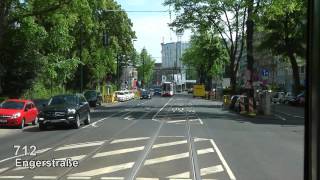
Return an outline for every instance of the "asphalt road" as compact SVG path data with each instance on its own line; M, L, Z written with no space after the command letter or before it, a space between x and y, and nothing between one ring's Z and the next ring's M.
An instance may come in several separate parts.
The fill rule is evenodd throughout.
M174 179L185 180L190 179L249 180L301 180L303 176L303 138L304 130L302 118L295 117L291 119L284 114L285 121L275 115L251 118L239 115L221 108L221 103L199 99L193 99L191 95L176 95L172 98L154 97L150 100L134 100L127 102L99 107L92 110L91 124L76 130L60 127L55 128L45 131L39 131L37 126L28 126L24 130L12 129L0 129L0 179L110 179L114 180L129 179L151 180ZM37 160L55 161L72 160L80 164L76 167L38 167L31 169L16 166L20 159L30 162ZM24 155L24 149L20 149L17 154L14 145L23 146L28 146L27 150L32 150L32 144L36 147L36 156ZM301 114L290 114L297 116Z

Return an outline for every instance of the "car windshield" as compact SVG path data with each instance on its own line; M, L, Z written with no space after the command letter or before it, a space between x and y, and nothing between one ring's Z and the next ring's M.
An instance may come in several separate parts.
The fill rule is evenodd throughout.
M0 108L5 109L12 109L19 110L23 109L23 108L25 104L24 102L9 101L5 101L0 104Z
M39 108L43 106L43 105L47 105L49 101L50 100L44 99L37 99L32 101L34 102L34 103L37 108Z
M84 96L87 98L92 98L97 96L97 92L95 91L88 91L84 93Z
M56 96L50 99L49 103L47 104L52 105L64 105L62 104L76 105L78 103L77 100L76 96L70 95L66 95L64 96Z

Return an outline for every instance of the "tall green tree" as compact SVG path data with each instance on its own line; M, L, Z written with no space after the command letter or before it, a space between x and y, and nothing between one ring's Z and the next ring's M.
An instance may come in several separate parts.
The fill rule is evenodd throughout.
M223 45L222 39L217 34L211 33L207 31L201 31L199 32L194 32L194 35L191 37L190 46L186 51L183 56L182 61L188 66L194 67L196 70L199 78L199 82L207 84L206 89L208 90L212 89L212 80L213 78L217 79L221 78L224 70L224 66L228 63L228 56L226 51Z
M33 86L40 87L38 84L43 84L44 89L55 87L66 88L77 90L79 89L79 80L81 69L85 75L85 86L91 88L102 83L105 78L109 75L115 74L115 62L118 54L129 55L134 50L132 40L135 36L131 22L127 15L114 0L99 0L95 1L85 0L50 0L46 1L38 0L30 0L26 1L14 0L2 0L0 6L0 94L18 96ZM109 10L117 10L116 12Z
M209 29L218 33L223 42L224 47L226 50L229 58L229 62L227 71L231 79L231 86L233 90L235 90L237 81L236 77L239 65L240 60L243 52L245 39L245 25L247 16L246 15L247 11L246 7L245 0L178 0L180 1L172 0L166 0L164 4L168 6L173 6L175 11L177 15L174 21L171 25L177 28L177 31L188 28L200 29L204 28Z
M145 86L149 84L151 82L152 78L153 70L155 65L155 61L145 48L140 52L140 53L137 64L138 74L138 79L144 83L143 85Z
M297 60L298 57L305 58L306 48L306 28L307 2L300 0L285 1L281 0L272 0L270 1L266 1L261 12L259 16L259 30L263 35L263 39L261 43L261 48L268 49L272 51L274 55L282 56L285 59L289 59L292 69L292 74L294 82L294 93L299 93L300 81L299 70Z

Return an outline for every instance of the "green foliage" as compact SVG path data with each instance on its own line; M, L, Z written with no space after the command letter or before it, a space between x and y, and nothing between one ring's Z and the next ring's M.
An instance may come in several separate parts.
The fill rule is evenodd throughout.
M132 24L125 11L115 12L110 12L109 9L122 9L114 0L98 0L94 1L86 0L30 0L21 2L17 0L1 0L0 6L0 94L18 97L23 94L27 94L33 90L41 96L45 96L49 93L44 89L56 89L61 92L66 91L65 87L72 91L78 89L80 84L78 79L81 65L86 76L84 83L86 87L92 87L100 84L110 75L114 75L116 70L115 65L117 55L131 55L134 50L132 41L135 37L135 33L132 29ZM109 37L105 45L103 38L106 33ZM80 55L80 45L83 49Z
M203 32L197 32L191 37L190 46L183 55L182 60L187 66L195 68L197 72L201 73L206 77L214 77L219 78L223 75L224 66L228 61L227 53L224 47L223 47L221 38L217 35L201 31ZM202 76L199 73L198 76Z
M138 68L138 79L142 81L143 80L145 84L148 84L151 80L155 63L155 60L153 60L150 54L149 55L146 49L143 49L140 54L138 59L137 60L136 64Z

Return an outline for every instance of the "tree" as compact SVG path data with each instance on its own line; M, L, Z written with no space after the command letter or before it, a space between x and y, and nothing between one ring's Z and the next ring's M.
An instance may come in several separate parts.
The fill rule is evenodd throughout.
M223 71L223 67L228 61L228 56L226 50L224 49L222 40L219 36L211 32L205 31L194 32L194 35L191 37L190 46L183 55L182 60L187 66L190 66L195 68L197 72L199 78L199 82L207 84L206 89L208 90L212 89L212 81L213 77L221 78Z
M138 69L138 79L142 81L144 83L143 86L147 85L151 82L152 76L153 71L155 63L155 60L153 60L150 54L149 55L147 51L144 47L141 52L137 63Z
M182 0L178 1L174 0L166 0L164 4L170 6L172 5L177 14L177 16L171 26L177 27L178 31L185 28L189 28L202 29L200 28L210 29L218 33L223 42L225 48L227 52L229 59L228 70L230 74L232 90L235 91L236 85L236 76L238 69L244 46L245 36L246 9L246 5L244 0Z
M294 83L294 93L296 94L299 92L300 82L298 65L297 60L298 57L304 58L306 50L306 16L307 10L306 1L296 0L289 1L277 0L273 0L265 2L264 7L261 12L259 16L259 31L263 32L263 37L264 37L260 46L261 48L265 48L271 50L274 55L282 56L286 58L290 61L292 68Z
M47 0L49 1L35 0L22 1L16 0L4 0L0 2L0 59L0 94L18 96L28 89L32 88L37 83L42 83L46 88L55 87L66 88L74 90L78 89L80 80L79 79L82 69L85 75L85 86L91 88L97 85L99 86L106 77L111 74L115 74L115 62L118 54L129 55L134 51L132 41L135 36L130 19L124 11L112 12L108 10L121 10L121 8L114 0L99 0L95 1L85 0ZM108 42L102 40L107 34Z

